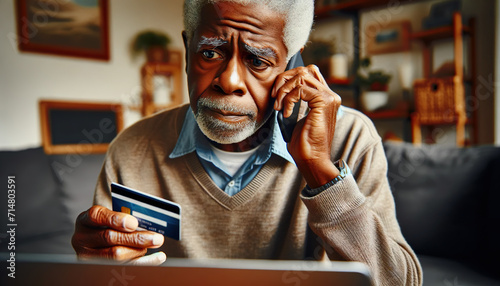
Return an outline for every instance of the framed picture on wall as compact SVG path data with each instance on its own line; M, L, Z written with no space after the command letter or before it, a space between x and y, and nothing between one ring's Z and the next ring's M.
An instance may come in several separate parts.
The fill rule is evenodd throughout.
M408 21L400 21L382 25L377 20L372 23L367 25L365 31L366 39L365 37L367 55L390 53L399 52L410 50L411 23Z
M46 154L82 154L105 153L110 143L118 134L123 128L123 108L121 104L115 103L93 102L81 102L50 100L40 100L39 105L42 140L42 145Z
M87 58L101 60L109 60L109 41L108 0L67 0L63 1L51 0L16 0L16 9L18 41L18 47L20 51Z

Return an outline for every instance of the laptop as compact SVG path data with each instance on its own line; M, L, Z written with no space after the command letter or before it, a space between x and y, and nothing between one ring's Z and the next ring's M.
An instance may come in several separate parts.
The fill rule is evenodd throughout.
M299 261L249 260L229 260L225 259L195 260L170 258L160 266L139 266L120 264L109 261L94 261L86 262L78 261L74 255L31 255L19 254L16 260L14 279L4 275L0 280L2 285L121 285L125 286L144 285L156 285L209 286L236 285L240 286L255 285L260 286L277 285L324 286L328 285L357 286L372 286L369 271L366 265L358 262L333 262ZM2 259L0 266L5 269L6 260Z

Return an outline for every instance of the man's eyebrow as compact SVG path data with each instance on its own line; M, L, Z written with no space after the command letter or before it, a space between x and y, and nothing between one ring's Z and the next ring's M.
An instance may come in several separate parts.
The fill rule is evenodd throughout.
M248 52L254 55L265 58L272 58L277 59L277 55L275 51L271 48L265 48L267 47L262 48L254 47L247 44L244 44L244 46L247 51Z
M198 44L198 50L200 50L202 46L207 46L218 47L228 43L228 41L216 37L210 38L203 36L201 36L201 39Z

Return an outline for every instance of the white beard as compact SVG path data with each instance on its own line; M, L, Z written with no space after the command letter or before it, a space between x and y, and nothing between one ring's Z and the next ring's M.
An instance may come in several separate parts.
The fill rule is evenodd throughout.
M256 121L257 112L229 104L223 100L219 99L200 98L197 103L197 112L194 114L199 127L203 134L211 140L220 144L229 144L238 143L243 141L255 133L267 120L259 124ZM213 109L218 109L228 111L234 113L247 115L249 120L247 122L237 123L230 123L216 119L205 112L208 108Z

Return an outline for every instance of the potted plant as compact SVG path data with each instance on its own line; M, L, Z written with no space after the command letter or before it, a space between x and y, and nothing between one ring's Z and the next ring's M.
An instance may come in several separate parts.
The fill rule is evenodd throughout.
M134 56L136 56L144 51L146 53L146 57L148 62L168 62L168 52L167 47L171 41L170 37L165 33L159 31L147 30L137 34L134 40L132 45L132 49Z
M388 101L388 85L392 77L393 76L381 70L370 70L371 62L371 58L365 58L361 59L356 80L362 91L361 98L360 97L362 108L368 111L372 111L377 109L386 105Z

